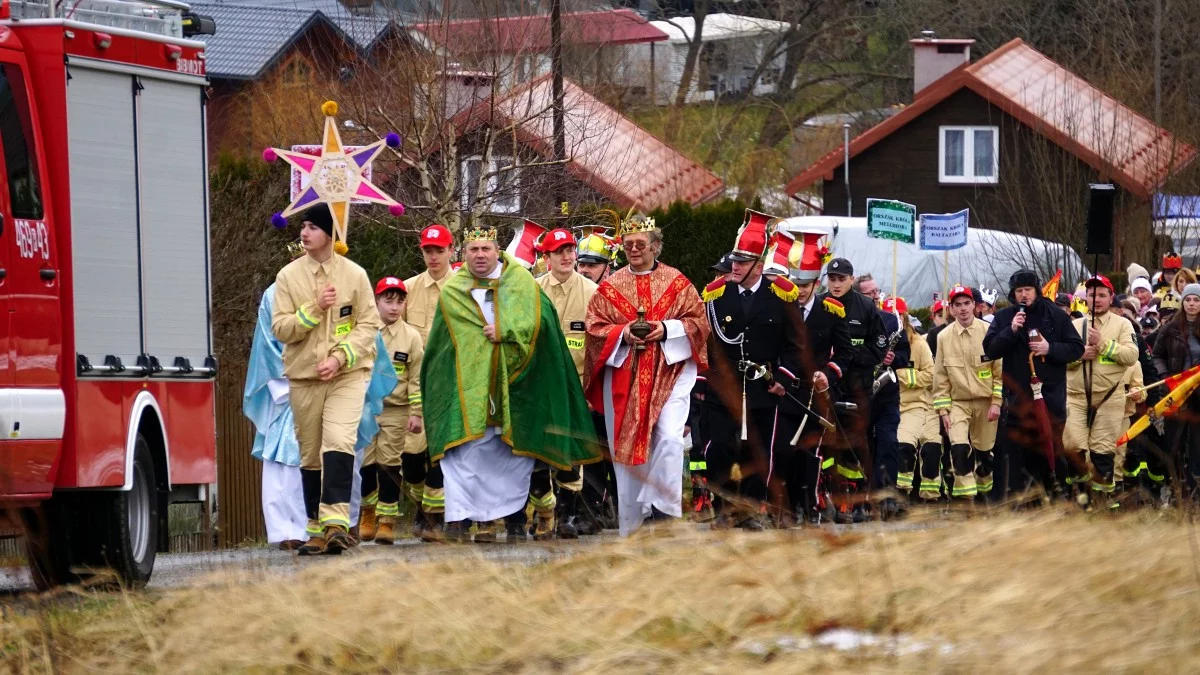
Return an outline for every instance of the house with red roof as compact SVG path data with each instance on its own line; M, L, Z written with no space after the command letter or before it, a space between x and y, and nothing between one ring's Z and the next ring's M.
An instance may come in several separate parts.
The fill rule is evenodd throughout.
M719 177L644 129L572 81L564 80L564 161L554 161L553 89L551 76L542 76L528 83L487 96L480 96L452 118L456 142L452 154L439 146L427 147L423 164L444 171L439 180L454 179L463 212L474 211L480 215L526 216L535 219L560 215L562 201L573 211L584 205L614 205L622 209L635 208L643 212L666 207L680 199L694 206L723 195L725 185ZM413 165L401 189L416 203L422 203L423 178Z
M971 40L952 40L927 37L910 41L914 49L914 98L899 112L849 142L849 181L846 176L845 147L837 148L795 176L785 189L795 200L819 206L825 215L865 215L865 199L875 197L912 202L922 213L948 213L970 208L972 226L1038 236L1062 233L1052 221L1062 217L1066 206L1085 207L1089 182L1112 182L1118 190L1115 228L1118 259L1124 239L1150 235L1149 205L1155 193L1195 162L1196 149L1017 38L971 64ZM1082 239L1083 225L1081 217L1070 237Z

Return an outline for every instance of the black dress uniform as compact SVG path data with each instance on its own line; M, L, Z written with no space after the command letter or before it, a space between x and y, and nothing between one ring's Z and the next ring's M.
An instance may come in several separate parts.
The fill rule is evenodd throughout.
M853 352L843 305L825 293L812 298L809 305L797 305L805 329L800 331L801 353L798 372L785 373L781 382L789 393L780 402L778 426L774 446L777 471L786 488L787 506L801 520L815 516L820 500L818 494L818 477L822 463L828 461L832 467L832 458L825 460L821 451L822 445L836 446L836 437L810 418L797 445L792 447L791 442L804 419L804 413L795 401L799 400L832 422L834 393L848 367ZM813 391L812 378L818 372L824 373L831 389L825 395Z
M793 283L783 278L770 279L763 277L754 290L748 290L733 282L715 281L705 289L708 315L714 330L709 343L710 370L707 379L707 394L704 400L707 472L710 488L732 489L731 470L735 463L740 467L739 493L749 498L766 501L767 485L772 467L772 439L776 433L777 415L780 397L768 391L772 382L782 376L781 368L797 373L802 351L799 310L794 301L799 294ZM760 377L755 380L753 371L747 369L747 361L764 366L772 373L772 379ZM747 441L741 441L743 400L746 413Z
M887 338L878 309L871 299L851 289L845 295L835 298L845 306L847 326L853 349L849 364L840 385L842 399L857 405L857 411L841 410L838 416L846 432L835 462L838 480L845 492L858 492L867 488L863 466L869 466L868 427L870 416L869 403L875 366L881 363L885 353ZM833 267L840 260L834 260L829 267L828 272L839 272ZM851 268L842 273L853 274Z
M870 402L871 447L874 460L874 488L895 488L899 469L899 449L897 435L900 418L900 388L897 382L890 380L879 389ZM892 349L894 357L890 367L894 369L904 369L910 366L911 350L907 337L899 323L898 317L894 314L878 310L885 337L884 357L887 351L886 342L899 330L899 339Z

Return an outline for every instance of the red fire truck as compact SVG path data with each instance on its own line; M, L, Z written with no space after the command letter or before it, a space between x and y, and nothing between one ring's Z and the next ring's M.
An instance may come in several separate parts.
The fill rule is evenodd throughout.
M215 479L214 362L211 332L205 109L205 44L190 37L213 29L210 21L169 0L124 1L118 0L3 0L0 10L0 200L0 516L9 534L23 530L34 579L41 589L105 569L130 586L144 584L168 541L167 505L177 502L210 502Z

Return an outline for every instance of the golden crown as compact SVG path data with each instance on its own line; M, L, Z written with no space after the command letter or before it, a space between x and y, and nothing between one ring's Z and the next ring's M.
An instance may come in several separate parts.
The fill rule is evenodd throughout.
M622 220L617 232L618 238L630 234L648 232L658 229L653 217L638 215L633 215Z
M466 243L480 241L498 241L498 233L497 228L493 227L475 226L465 231L462 242Z

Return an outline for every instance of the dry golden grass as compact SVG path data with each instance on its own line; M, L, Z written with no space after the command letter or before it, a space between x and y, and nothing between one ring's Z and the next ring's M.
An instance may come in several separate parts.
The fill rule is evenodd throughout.
M10 613L0 631L0 653L11 670L219 672L265 671L684 672L804 672L814 669L956 673L985 667L989 672L1198 672L1200 660L1197 532L1180 518L1145 513L1113 519L1050 511L1033 515L984 517L922 529L868 528L844 534L806 530L751 535L697 532L688 526L627 541L580 547L576 555L534 565L488 563L466 547L461 555L434 562L363 565L361 557L332 561L271 582L242 583L232 576L211 580L204 588L110 597L98 607ZM810 638L836 627L857 629L881 638L878 644L851 649L812 646Z

